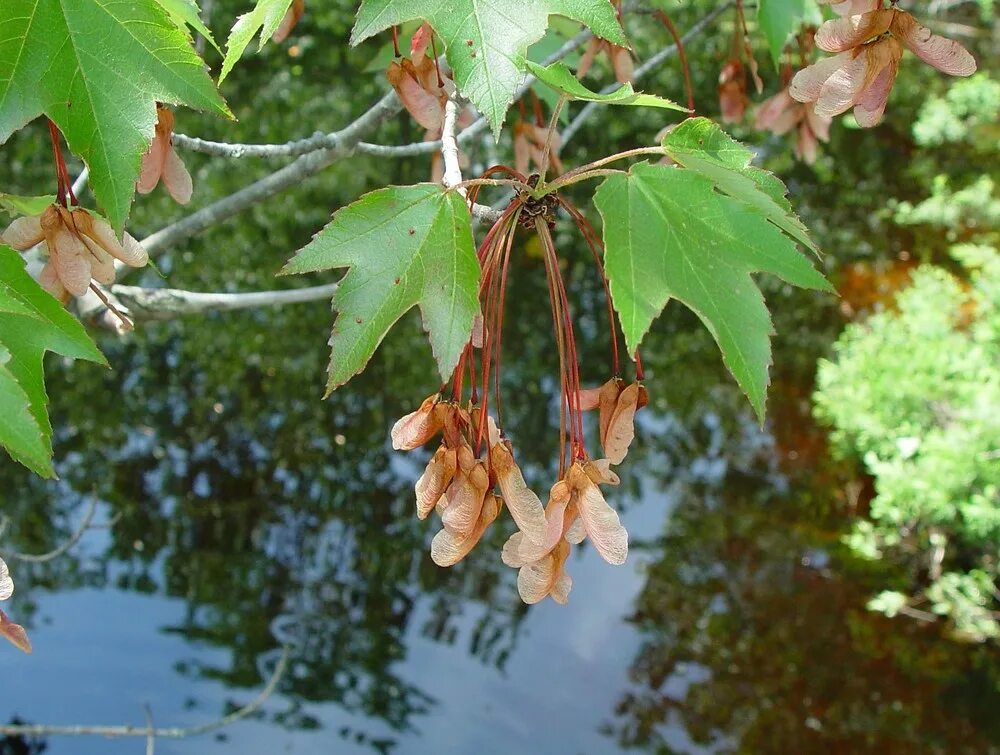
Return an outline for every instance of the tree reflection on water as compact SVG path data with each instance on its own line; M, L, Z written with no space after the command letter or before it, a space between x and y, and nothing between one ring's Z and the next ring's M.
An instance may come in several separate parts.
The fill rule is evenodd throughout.
M761 448L744 428L713 425L700 436L687 436L693 455L675 460L661 484L673 485L679 499L662 535L639 546L653 560L630 622L642 633L642 647L629 669L632 683L604 728L622 746L672 752L666 724L681 725L693 741L718 752L813 753L993 752L1000 742L1000 723L994 714L1000 704L1000 669L996 647L962 645L943 638L939 628L904 619L892 620L864 608L877 583L874 566L856 563L839 544L846 507L839 491L850 474L823 464L776 478L772 448ZM784 414L779 407L774 416L792 426L776 428L778 436L802 436L807 452L815 450L807 417ZM675 453L669 441L659 449L668 459Z

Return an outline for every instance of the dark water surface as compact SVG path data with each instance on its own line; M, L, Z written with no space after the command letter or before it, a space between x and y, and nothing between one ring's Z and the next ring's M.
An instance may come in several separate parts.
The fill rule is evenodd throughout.
M671 309L646 348L651 403L611 501L621 506L633 547L625 567L610 567L584 546L567 564L575 582L569 606L522 606L498 552L511 526L504 518L464 563L445 572L426 555L433 529L412 515L412 485L427 455L393 453L386 438L392 422L433 389L435 378L413 317L365 373L324 403L319 400L329 314L325 304L153 326L126 344L104 343L116 371L54 363L50 380L61 482L45 484L5 461L0 468L9 528L4 547L38 554L62 542L96 499L95 526L69 553L45 565L11 564L19 588L9 612L29 625L36 653L28 657L0 647L2 720L60 724L145 724L144 704L158 726L194 726L254 699L287 644L291 661L277 691L254 718L198 739L156 741L156 753L506 752L599 753L632 748L663 752L984 752L1000 747L997 652L944 639L937 628L871 614L863 606L883 577L872 566L849 560L838 544L863 481L827 461L822 435L808 423L808 379L830 327L804 327L805 322L833 322L830 304L771 285L768 294L782 332L769 425L761 431L723 370L709 337L690 316ZM506 424L526 473L537 490L552 483L557 432L544 319L544 293L525 257L509 317ZM586 378L596 384L607 370L596 285L576 279ZM143 739L49 738L46 753L142 753ZM0 753L24 752L8 741Z

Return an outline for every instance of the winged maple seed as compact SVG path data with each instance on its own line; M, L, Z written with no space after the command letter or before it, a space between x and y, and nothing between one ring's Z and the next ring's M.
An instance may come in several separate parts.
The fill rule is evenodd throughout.
M874 127L882 118L897 72L904 47L940 71L956 76L968 76L976 71L976 63L971 54L957 42L934 34L915 20L910 14L892 5L882 8L882 0L845 0L830 6L843 17L825 22L816 33L815 44L825 51L838 54L819 61L797 73L791 82L790 95L800 102L814 103L815 114L828 117L840 114L853 107L856 120L861 127Z
M787 87L765 101L756 109L755 124L756 129L769 131L777 136L782 136L795 130L794 155L808 164L815 163L818 151L818 142L827 142L829 138L829 129L832 122L832 117L817 114L812 106L795 100Z
M114 260L133 267L141 267L148 263L148 255L139 243L126 232L120 243L108 222L82 208L69 208L54 204L47 207L40 215L20 217L14 220L0 236L0 241L19 251L24 251L43 243L49 257L39 276L39 283L51 294L65 303L72 296L82 296L87 292L92 279L104 284L114 283L115 277Z
M616 485L620 481L610 467L623 461L633 440L635 412L648 403L639 354L634 353L636 382L628 386L619 376L619 336L603 261L605 250L598 234L577 207L554 192L539 198L531 193L541 176L495 165L480 176L506 175L519 186L514 198L487 232L476 252L480 270L478 312L471 317L470 334L451 376L437 394L427 397L417 409L395 422L391 434L394 449L412 450L441 436L441 441L415 485L416 509L419 520L437 511L443 526L431 543L431 559L440 566L452 566L467 556L506 507L517 531L504 544L500 559L518 569L518 592L524 603L536 603L547 597L566 603L573 583L564 568L572 546L590 539L600 556L613 565L625 563L629 537L615 510L606 501L598 485ZM535 233L541 244L559 364L559 414L558 475L545 504L529 486L517 462L513 443L500 432L502 339L508 271L514 240L522 228ZM590 248L605 292L613 377L599 388L582 390L573 318L551 230L560 207L571 216ZM595 461L587 452L582 413L599 409L600 441L606 457ZM466 201L475 203L480 183L470 186ZM540 103L535 102L535 122L540 121Z
M598 485L618 485L620 480L610 467L622 461L634 436L634 413L649 401L644 387L637 383L629 385L615 377L599 388L579 391L581 410L600 409L601 442L609 458L595 460L578 458L552 487L544 509L538 496L529 488L516 461L510 440L502 436L492 416L485 419L487 453L478 455L474 449L480 431L478 407L465 408L436 394L426 398L416 410L397 420L390 433L396 450L412 450L442 435L442 441L415 485L417 517L422 520L436 510L443 526L431 542L431 558L438 566L450 567L468 556L506 505L518 530L506 541L500 556L505 564L519 569L517 584L521 599L531 605L549 596L559 603L567 602L573 580L563 570L571 547L589 539L603 559L618 566L627 558L628 536L614 509L606 501Z
M407 111L425 130L424 141L433 141L441 138L448 95L446 79L439 68L435 57L427 57L426 52L429 45L433 48L433 31L426 22L415 33L411 42L411 57L392 61L386 73L390 85L394 88ZM443 163L439 153L435 151L432 166L432 181L439 182L443 175ZM468 108L463 108L457 122L458 128L465 128L473 122L475 114ZM460 158L463 167L469 167L464 153Z
M718 83L718 90L721 118L724 123L736 123L742 120L749 101L747 93L747 83L745 70L742 62L736 59L730 59L720 71Z
M23 627L11 621L4 612L0 609L0 634L22 651L29 654L32 652L32 647L26 632ZM14 584L6 564L0 557L0 601L6 601L14 594Z
M170 196L178 203L184 205L190 201L193 191L192 179L183 162L174 149L172 138L174 123L173 112L168 108L157 103L157 121L152 142L148 151L143 155L139 177L136 184L137 191L142 194L150 194L161 180Z
M597 37L592 37L589 41L577 67L577 78L582 79L591 68L598 53L603 53L609 60L617 81L622 84L632 81L634 74L634 62L631 52L626 48Z

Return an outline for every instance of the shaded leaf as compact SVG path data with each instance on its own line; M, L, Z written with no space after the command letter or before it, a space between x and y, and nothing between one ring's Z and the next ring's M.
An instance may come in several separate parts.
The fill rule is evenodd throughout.
M769 335L774 331L764 300L749 273L760 271L772 273L797 286L832 291L828 282L797 249L794 243L754 208L718 192L708 178L693 171L666 165L635 164L628 174L611 175L598 189L594 199L604 221L605 261L614 305L617 310L630 353L635 351L651 324L671 299L676 299L697 313L719 345L726 363L762 420L771 355Z
M337 388L363 369L392 325L413 306L419 305L442 379L447 381L471 335L474 316L478 313L479 267L475 252L469 212L461 195L431 183L402 187L387 187L367 194L335 214L332 221L284 267L283 275L350 267L333 297L333 305L339 312L330 341L332 349L327 394Z
M12 354L0 344L0 418L0 445L4 446L13 458L39 474L50 475L51 451L43 431L31 410L31 401L7 366Z
M453 71L459 89L489 121L496 137L525 72L527 47L544 36L550 14L559 14L586 24L596 35L623 46L628 46L612 5L606 0L454 0L450 2L419 0L363 0L351 37L353 46L392 26L417 18L428 21L445 45L447 60Z
M44 384L42 360L45 351L52 351L68 357L106 364L105 360L80 323L67 312L27 274L22 257L8 246L0 245L0 370L0 441L17 460L42 476L52 476L50 436L51 430L46 409L47 399ZM29 414L21 411L26 397ZM41 434L39 443L35 442L35 433Z
M115 229L121 233L134 195L141 155L147 151L153 135L157 100L230 115L189 39L156 0L2 0L0 10L0 144L33 119L45 114L59 126L71 148L90 167L90 186Z
M790 36L800 28L804 21L817 26L822 22L822 16L814 0L759 0L757 8L757 18L758 24L767 41L772 60L777 68L781 54Z
M687 108L667 99L654 95L635 92L631 84L627 82L610 94L595 93L578 81L571 70L560 61L544 67L528 60L527 64L528 70L546 85L574 100L599 102L605 104L628 106L642 106L662 108L688 112Z

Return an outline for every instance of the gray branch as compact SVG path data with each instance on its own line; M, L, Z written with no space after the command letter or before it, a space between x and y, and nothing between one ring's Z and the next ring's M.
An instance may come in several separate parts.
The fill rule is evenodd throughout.
M30 554L14 552L7 553L6 559L12 561L20 561L30 563L44 563L56 559L70 550L81 538L90 527L97 508L97 497L92 497L85 515L76 529L69 538L52 550L43 554ZM2 524L6 525L6 516Z
M402 106L395 92L391 91L385 95L372 107L350 125L339 131L336 146L314 151L300 157L290 164L234 193L215 202L143 239L141 243L150 252L165 247L196 234L284 190L300 183L304 178L316 174L336 161L352 154L363 136L376 128L387 119L400 111Z
M267 684L261 692L253 701L225 716L207 723L190 727L175 727L155 728L150 725L145 726L123 725L46 725L42 724L0 725L0 734L10 736L31 736L35 737L87 735L109 737L142 737L148 740L158 738L179 739L208 733L228 726L255 713L274 692L286 672L290 653L290 649L286 646Z
M206 140L178 133L173 135L174 146L215 156L237 159L249 157L267 158L300 156L319 151L341 149L343 145L343 136L351 127L341 131L329 133L318 132L309 137L278 144L229 143ZM441 149L443 143L441 139L400 145L384 145L360 141L353 143L355 152L385 157L404 157L435 153ZM589 30L584 29L565 43L544 61L542 65L548 65L563 58L589 40L593 35ZM458 134L458 143L463 144L485 132L489 125L485 117L481 117ZM536 78L528 74L515 93L515 99L523 95ZM393 114L402 108L394 91L386 95L396 100L397 107Z
M130 315L137 320L168 320L179 316L216 311L228 311L269 306L279 306L330 299L339 284L334 283L319 286L282 290L233 293L197 292L167 288L156 289L121 285L111 286L111 293L126 307Z

